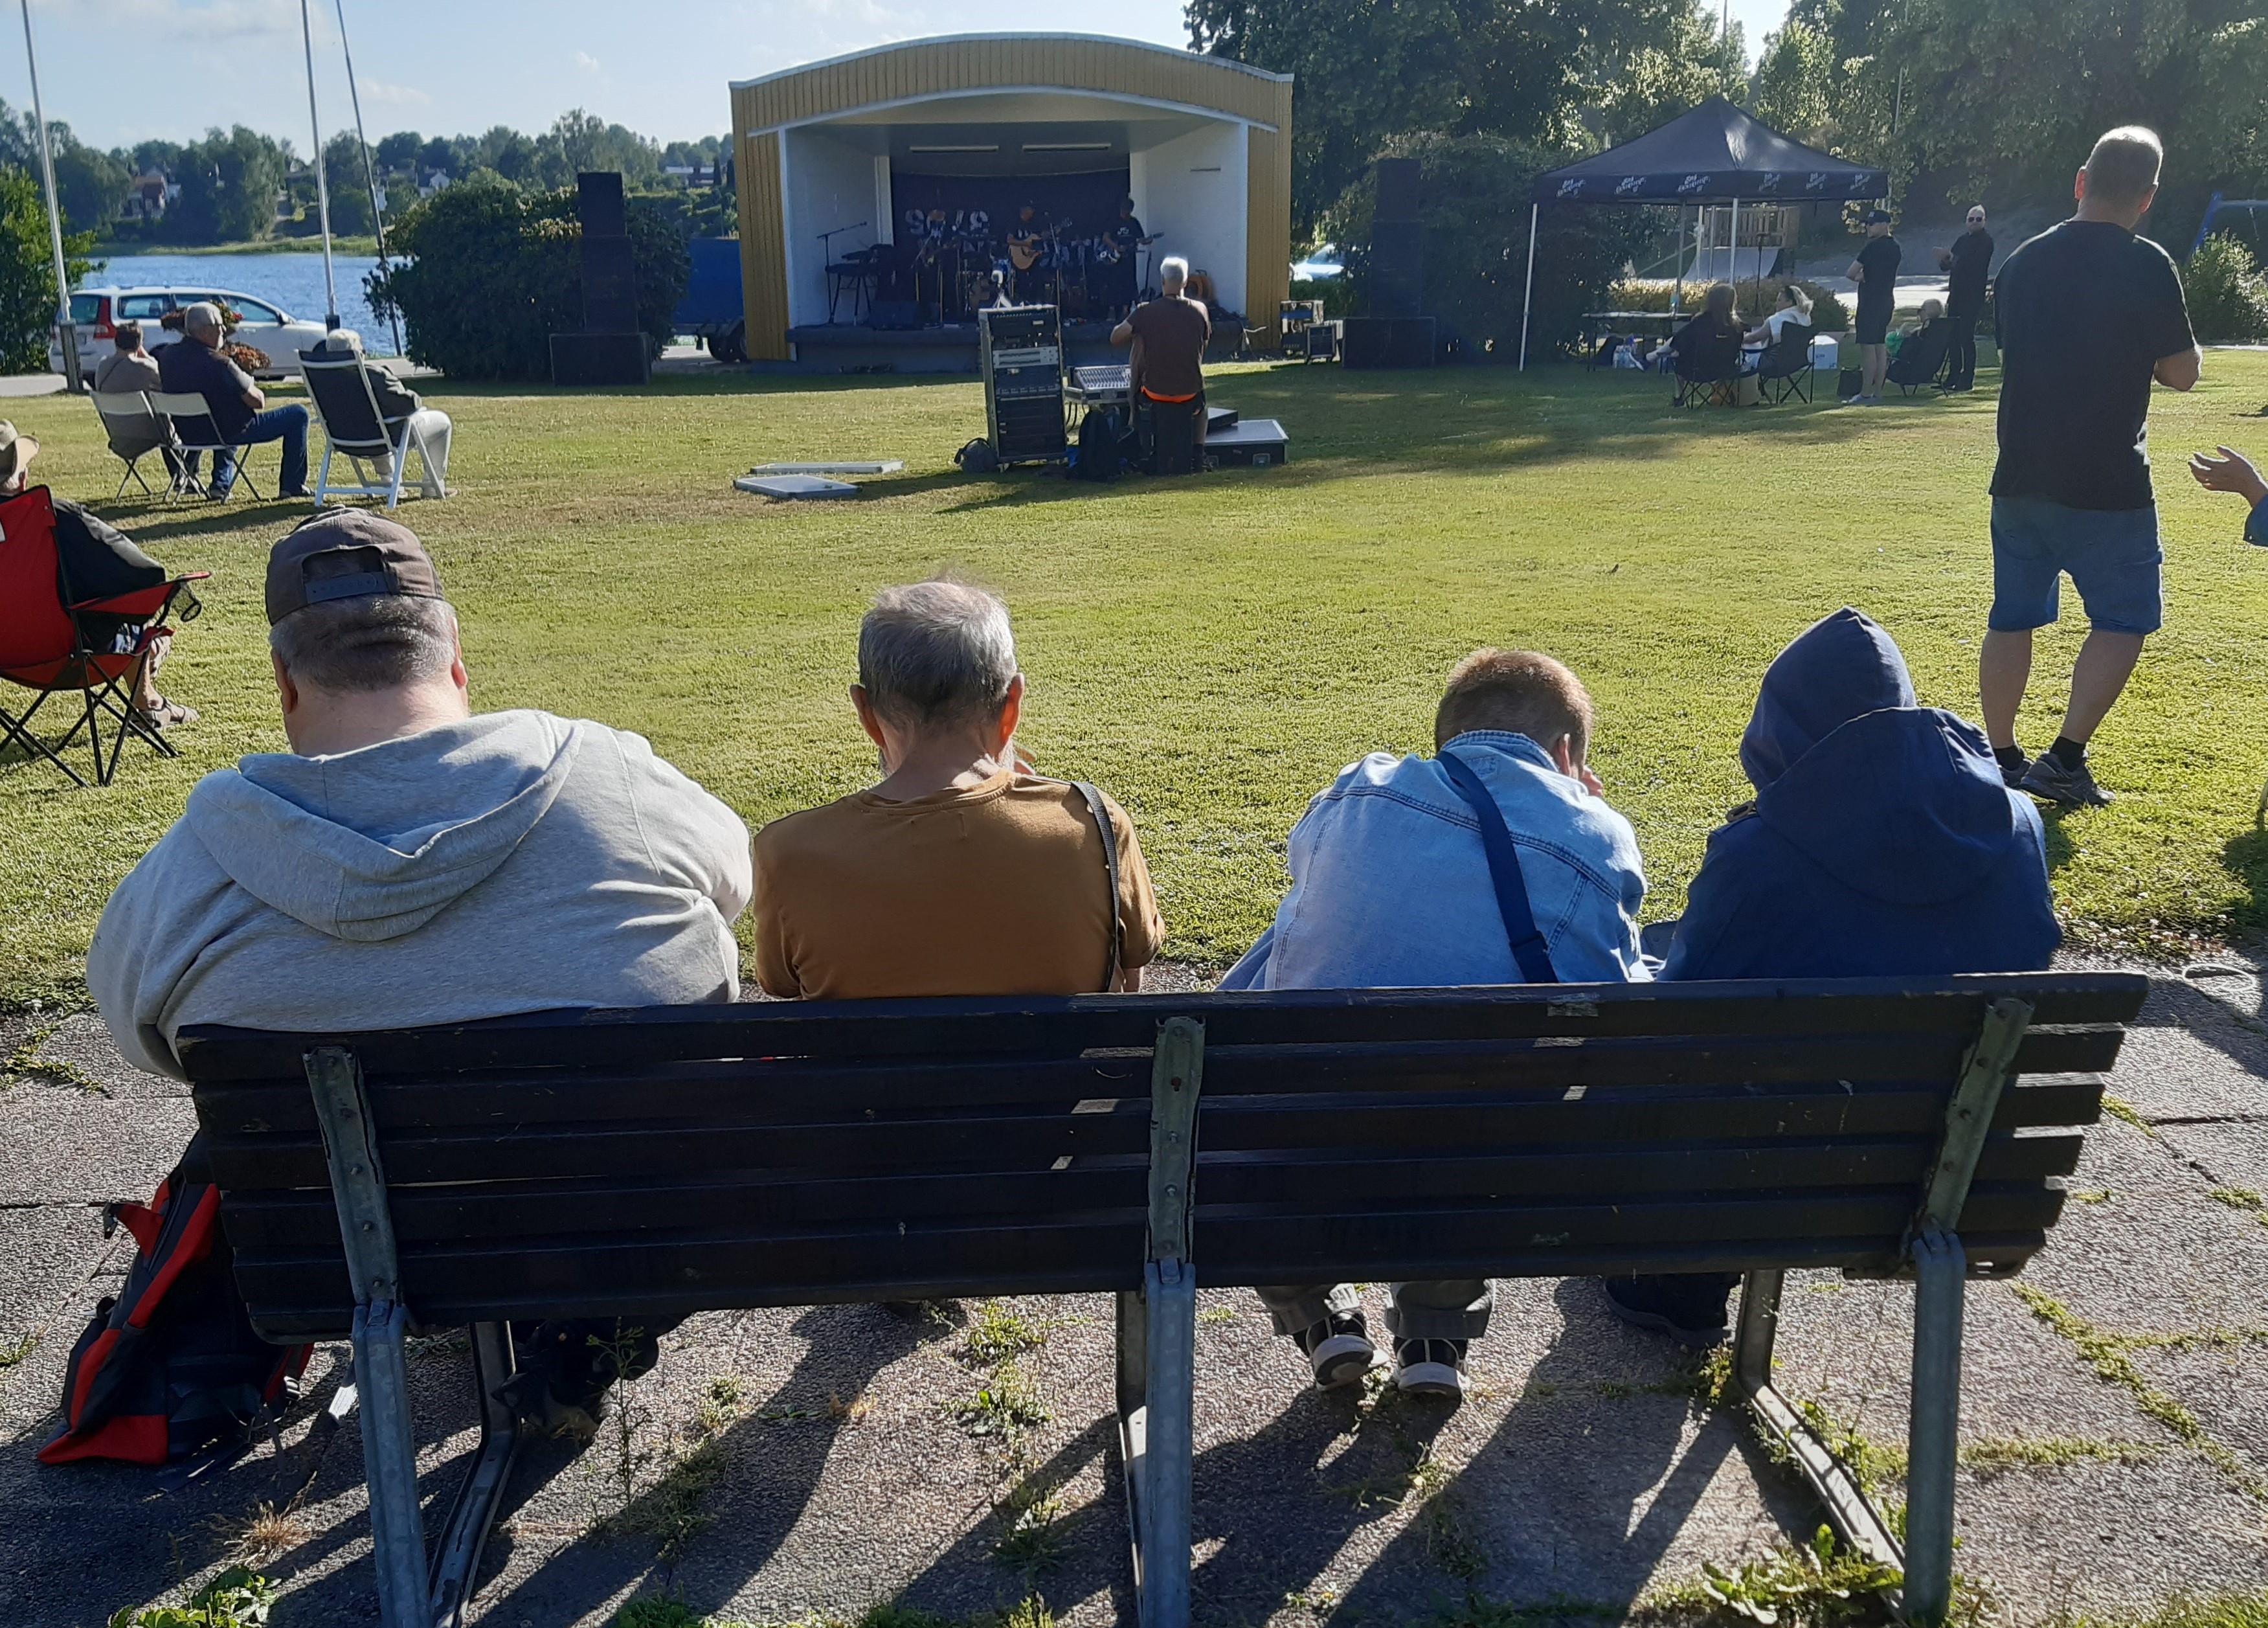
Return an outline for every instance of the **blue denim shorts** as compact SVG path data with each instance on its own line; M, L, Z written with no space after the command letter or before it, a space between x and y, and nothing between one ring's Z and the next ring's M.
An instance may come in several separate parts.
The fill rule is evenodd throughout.
M2053 623L2058 618L2060 575L2069 574L2094 630L2139 636L2154 633L2162 625L2161 550L2154 505L2134 511L2077 510L2038 497L1994 497L1991 512L1995 593L1987 623L1993 631L2024 631Z

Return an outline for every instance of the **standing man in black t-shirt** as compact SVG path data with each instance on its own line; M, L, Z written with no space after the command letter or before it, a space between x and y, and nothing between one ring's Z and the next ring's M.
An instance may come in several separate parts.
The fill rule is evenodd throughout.
M1858 286L1853 334L1862 356L1862 383L1858 395L1846 399L1845 405L1881 404L1888 365L1887 331L1894 313L1896 279L1903 254L1890 232L1892 216L1880 208L1868 210L1864 217L1869 238L1850 266L1848 275Z
M2161 549L2146 446L2146 416L2153 380L2185 392L2198 380L2202 359L2189 323L2179 273L2164 250L2134 231L2154 199L2163 151L2154 132L2125 126L2102 136L2075 181L2075 216L2017 248L2000 269L1996 294L2002 369L1992 518L1995 592L1980 659L1980 693L1987 734L2009 784L2057 803L2082 807L2110 802L2086 761L2087 742L2118 698L2162 612ZM2063 729L2048 752L2031 761L2016 743L2016 720L2030 673L2033 630L2057 621L2061 574L2078 589L2092 629L2075 661Z
M1951 325L1945 389L1949 392L1972 389L1977 362L1975 335L1987 291L1994 241L1986 229L1986 212L1981 203L1969 210L1965 232L1948 248L1936 250L1938 262L1949 272L1946 316Z

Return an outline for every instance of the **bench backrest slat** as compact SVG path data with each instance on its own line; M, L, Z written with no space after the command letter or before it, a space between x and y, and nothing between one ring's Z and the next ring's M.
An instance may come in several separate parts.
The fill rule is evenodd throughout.
M1947 980L1400 991L1000 1001L877 1002L558 1014L374 1035L297 1036L193 1029L181 1044L248 1305L271 1338L342 1330L350 1308L328 1175L301 1064L315 1043L351 1048L363 1074L413 1313L431 1322L975 1293L1132 1288L1141 1280L1147 1204L1152 1050L1161 1021L1183 1015L1205 1025L1192 1254L1204 1284L1651 1269L1683 1263L1876 1265L1894 1256L1933 1157L1955 1077L1992 998L2014 993L2036 1011L1986 1141L1960 1229L1975 1259L2009 1267L2037 1248L2062 1204L2050 1180L2072 1169L2143 981L2118 975L2052 974Z

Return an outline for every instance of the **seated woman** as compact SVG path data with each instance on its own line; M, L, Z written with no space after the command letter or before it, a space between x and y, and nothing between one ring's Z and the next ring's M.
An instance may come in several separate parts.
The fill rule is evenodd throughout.
M1674 372L1690 382L1706 382L1733 379L1739 371L1743 331L1734 313L1734 291L1728 283L1717 283L1708 289L1701 312L1678 329L1667 346L1674 359Z
M1934 298L1925 302L1919 309L1914 321L1900 328L1898 331L1903 339L1909 341L1922 335L1934 323L1944 318L1944 304Z
M1780 343L1786 329L1793 326L1805 331L1807 339L1811 328L1814 303L1810 296L1793 282L1781 287L1779 306L1757 327L1743 335L1745 344L1772 346Z

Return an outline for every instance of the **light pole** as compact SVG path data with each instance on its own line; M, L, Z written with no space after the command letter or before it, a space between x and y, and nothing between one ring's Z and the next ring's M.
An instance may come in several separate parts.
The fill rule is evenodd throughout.
M319 215L322 238L328 306L326 323L327 330L336 330L341 327L333 263L333 247L328 206L328 189L324 151L320 124L312 51L312 32L307 0L301 0L303 31L314 166L317 186Z
M38 79L29 0L20 0L43 179L49 219L51 247L58 300L57 315L58 335L67 389L76 394L84 387L63 247L59 202Z

